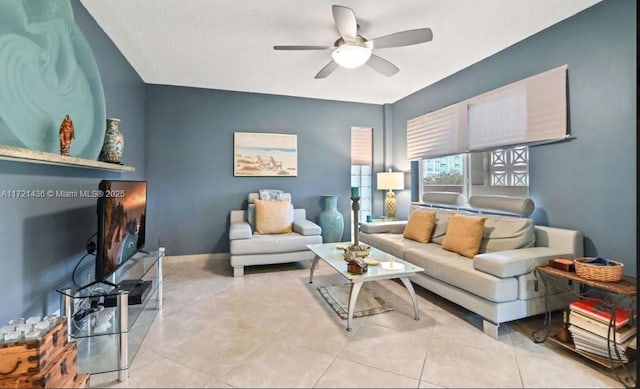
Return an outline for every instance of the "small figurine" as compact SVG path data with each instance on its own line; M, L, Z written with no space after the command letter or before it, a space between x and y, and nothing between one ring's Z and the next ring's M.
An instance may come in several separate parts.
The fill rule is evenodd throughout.
M70 155L69 153L71 142L75 138L75 134L73 122L67 113L60 126L59 132L60 152L61 155Z

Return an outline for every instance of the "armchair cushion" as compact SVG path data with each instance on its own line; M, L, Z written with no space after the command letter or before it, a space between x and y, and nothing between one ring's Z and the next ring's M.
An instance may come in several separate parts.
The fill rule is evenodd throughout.
M255 200L256 210L256 232L260 234L279 234L292 232L292 225L293 219L291 213L291 205L290 201L266 201L257 199L259 200Z
M252 235L252 231L251 227L248 222L232 222L230 225L229 239L232 240L247 239L251 239Z

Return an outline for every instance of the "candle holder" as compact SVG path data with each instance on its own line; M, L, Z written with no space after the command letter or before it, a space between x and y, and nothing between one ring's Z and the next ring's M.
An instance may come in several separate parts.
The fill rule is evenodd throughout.
M359 243L359 214L360 206L359 204L360 196L351 196L352 203L353 219L353 228L354 244L348 247L346 254L349 256L365 257L369 255L370 251L370 246Z

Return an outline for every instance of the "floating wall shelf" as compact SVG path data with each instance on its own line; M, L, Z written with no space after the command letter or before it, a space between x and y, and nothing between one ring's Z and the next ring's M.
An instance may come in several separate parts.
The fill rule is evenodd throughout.
M136 168L128 166L98 161L40 151L4 145L0 145L0 160L6 160L30 163L76 167L104 170L126 172L134 172Z

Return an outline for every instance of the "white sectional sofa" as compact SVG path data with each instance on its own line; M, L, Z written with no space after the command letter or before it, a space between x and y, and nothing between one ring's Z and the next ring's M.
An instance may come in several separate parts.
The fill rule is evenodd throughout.
M543 282L539 283L537 291L534 287L535 277L533 271L537 265L546 264L549 260L557 257L574 258L583 256L583 237L580 231L540 226L535 226L532 219L516 217L482 214L486 219L479 253L471 259L441 248L447 229L448 220L452 213L465 213L460 211L436 209L436 224L429 243L422 243L402 237L406 222L362 224L360 235L361 241L422 267L424 271L410 278L413 282L483 317L483 331L493 337L497 337L499 324L545 312ZM550 290L549 309L556 310L565 307L571 297L569 293L553 294Z

